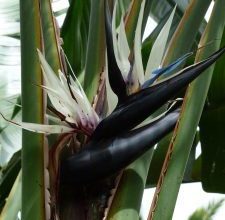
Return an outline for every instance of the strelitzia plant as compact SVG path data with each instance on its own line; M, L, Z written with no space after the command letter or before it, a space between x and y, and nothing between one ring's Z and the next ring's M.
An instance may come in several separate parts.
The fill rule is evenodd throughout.
M58 116L63 125L48 125L22 124L23 127L37 132L54 133L64 133L69 134L68 141L73 138L73 134L82 134L87 136L82 148L74 155L63 159L58 167L53 168L57 170L60 169L60 184L67 184L70 186L82 186L101 181L119 172L145 152L152 147L163 137L173 129L179 116L179 108L166 111L161 117L146 125L135 129L143 121L163 105L174 97L180 90L184 88L194 79L213 63L225 52L225 47L219 50L206 59L200 62L181 70L177 74L158 82L154 83L161 74L168 74L173 70L187 58L191 54L186 54L165 68L158 69L154 77L141 84L141 77L135 76L134 65L139 65L138 61L134 59L127 70L129 70L125 78L120 69L122 68L126 73L126 68L120 63L121 67L119 68L114 51L115 45L115 40L113 43L113 34L115 38L115 28L112 34L112 21L109 10L106 3L105 18L108 72L109 81L112 91L118 96L118 102L116 108L104 119L100 120L97 114L90 104L79 82L74 74L75 81L72 76L66 75L59 70L59 79L44 58L42 54L38 51L43 73L46 84L41 86L47 93L52 105L49 109ZM144 0L142 6L141 10L143 10ZM136 85L136 92L133 85Z
M91 219L95 209L90 210L94 202L99 207L95 219L102 219L105 208L108 208L109 192L118 183L117 178L126 167L154 146L167 134L175 128L181 109L179 101L173 100L176 95L218 59L225 51L225 47L213 53L205 59L172 74L179 67L194 53L187 53L168 65L155 70L147 78L149 67L144 71L141 55L141 30L145 1L140 4L140 11L138 15L133 47L131 50L127 39L122 14L119 27L116 27L117 1L114 7L112 19L107 0L105 1L104 10L105 17L106 65L104 72L107 76L109 84L106 88L108 95L114 93L118 100L114 105L114 109L105 110L107 95L103 92L98 94L98 111L91 104L75 74L70 75L66 68L62 68L57 74L48 63L45 56L39 50L37 51L44 80L44 84L35 85L46 92L50 101L47 106L49 117L54 124L50 125L24 122L15 124L31 131L48 134L60 134L50 150L48 168L50 175L50 201L44 201L50 203L51 219L71 219L75 218L82 219ZM157 110L165 105L163 113L160 114ZM157 112L157 117L147 118ZM87 205L81 205L90 199ZM64 66L70 67L69 61ZM63 60L68 60L63 54ZM87 209L89 214L84 214ZM91 191L91 196L87 194ZM108 209L105 214L106 218ZM97 193L93 193L96 189Z
M137 74L134 70L137 65L142 65L142 61L140 64L135 58L130 65L128 58L125 64L121 62L117 61L114 50L117 46L115 42L115 26L112 34L112 21L108 6L106 1L105 6L105 18L108 72L110 86L112 90L118 97L118 102L116 108L106 118L101 120L89 102L82 87L75 75L71 76L63 73L59 69L59 79L41 54L38 50L39 59L45 81L45 85L41 85L42 89L47 93L52 105L48 107L61 121L61 125L45 125L26 123L24 122L18 125L29 130L48 134L61 133L76 134L82 134L87 136L86 145L77 154L62 161L61 168L61 182L74 184L79 183L84 184L100 180L109 176L121 170L136 159L148 149L154 146L157 142L174 128L179 114L179 108L173 111L169 110L157 119L145 126L134 129L137 126L158 109L169 101L180 91L212 64L225 52L225 48L221 49L202 61L186 68L180 71L174 75L158 82L154 82L163 74L168 75L187 58L194 53L186 54L168 66L155 71L153 77L145 82L143 80L144 76L132 76ZM145 1L143 1L140 11L140 18L142 15ZM134 85L138 86L137 91L133 92ZM122 74L121 69L128 73L126 75ZM106 167L102 166L106 161L108 165Z

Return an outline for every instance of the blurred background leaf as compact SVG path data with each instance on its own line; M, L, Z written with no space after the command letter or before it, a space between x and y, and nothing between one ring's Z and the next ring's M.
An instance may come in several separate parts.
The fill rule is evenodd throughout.
M212 220L214 215L216 214L223 204L224 203L224 199L220 199L222 200L210 202L208 206L203 208L200 208L196 209L196 211L187 219L190 220Z

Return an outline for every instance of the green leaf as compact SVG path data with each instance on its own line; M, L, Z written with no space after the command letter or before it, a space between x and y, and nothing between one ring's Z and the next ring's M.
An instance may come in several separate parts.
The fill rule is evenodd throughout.
M130 48L133 48L133 45L135 36L135 32L138 20L140 9L142 1L143 0L138 0L134 1L131 1L131 4L129 9L128 14L126 17L125 25L126 29L127 38Z
M168 46L167 52L166 52L162 66L166 66L171 63L175 60L189 51L194 41L199 29L200 25L204 18L204 16L211 1L207 0L192 0L189 5L189 6L184 13L184 15L175 32ZM151 169L157 170L158 168L159 167L154 168L153 165ZM161 145L164 145L165 140L163 140ZM183 42L189 42L188 44L184 44ZM199 11L199 8L201 8L201 11ZM151 173L149 173L150 177ZM189 31L192 30L191 32Z
M90 9L91 1L89 0L85 1L81 0L72 0L71 3L61 30L61 35L63 39L63 48L68 59L76 76L79 77L83 70L84 70L86 58L86 54L88 38L89 25Z
M147 187L155 186L156 185L159 178L160 174L163 164L168 148L171 138L172 134L169 134L161 140L154 152L150 166L147 179L146 186Z
M154 153L150 167L146 184L146 187L151 187L156 185L160 175L166 155L168 148L172 136L172 132L171 134L162 139L155 150ZM189 182L196 181L196 177L194 180L192 176L193 174L193 168L195 160L195 150L198 143L198 135L196 135L195 140L193 144L185 172L184 179L183 177L183 182Z
M130 165L126 169L123 173L115 196L111 207L108 214L108 219L115 220L122 220L126 219L133 220L139 220L139 212L140 208L147 175L152 155L153 150L150 150L147 152L136 161Z
M224 186L225 182L225 178L223 174L225 168L224 164L225 150L224 142L225 144L224 129L225 113L224 100L225 96L224 89L225 84L224 69L225 61L224 59L217 62L213 75L212 81L210 85L207 102L206 111L204 111L200 122L200 133L202 152L202 182L204 190L208 192L214 192L225 193ZM222 39L221 46L225 44L225 32L224 30Z
M151 8L151 15L157 22L161 20L167 13L177 5L176 20L183 16L183 14L187 7L190 2L189 0L174 0L176 1L169 0L163 1L165 0L153 0Z
M157 200L153 201L152 207L150 215L154 220L163 219L171 219L175 205L180 185L182 181L186 165L193 141L196 129L201 115L211 79L213 70L213 66L208 70L189 86L185 98L179 123L174 133L170 147L173 147L172 156L170 152L170 159L168 162L168 166L164 166L163 169L164 174L160 180L157 190L161 189L157 195ZM225 15L222 8L225 3L224 0L216 1L212 15L200 43L201 46L215 38L220 39L223 32L225 21ZM203 59L219 48L220 42L216 42L206 49L200 51L196 57L196 61ZM154 206L154 213L152 212Z
M196 158L193 164L192 172L191 174L191 178L194 180L192 181L196 181L200 182L201 180L201 173L202 167L201 169L202 165L202 155L201 155L197 158Z
M202 22L204 18L204 16L211 2L211 0L192 0L189 4L189 5L183 16L181 21L177 28L176 32L170 42L166 54L165 58L163 62L163 66L167 66L168 65L186 53L191 49L194 42L194 40L197 35L200 25Z
M215 215L221 207L223 205L224 199L221 199L221 200L214 202L214 201L209 203L208 207L204 208L199 208L187 219L190 220L212 220L212 217L215 216Z
M21 201L22 197L21 192L22 182L22 178L21 171L18 175L14 184L7 199L7 201L1 213L0 218L2 220L10 220L17 219L19 211L21 210Z
M22 143L22 131L10 123L6 122L1 116L0 118L0 166L5 166L8 162L14 153L20 149L21 149ZM21 121L21 107L17 105L18 95L11 95L13 96L4 97L6 98L2 97L0 99L0 113L4 115L6 118L15 120L16 121ZM10 89L10 84L7 84L1 88L0 92L3 92L3 97L5 92Z
M60 32L59 28L57 25L55 17L54 18L52 10L51 1L49 0L40 0L40 11L41 23L43 38L44 47L45 55L47 61L57 75L59 69L63 70L62 69L62 66L60 52L60 35L59 37Z
M143 36L147 22L150 15L150 12L153 0L147 0L145 4L144 12L143 14L142 29L142 35L141 33L142 37L143 37Z
M104 28L104 1L102 0L93 0L91 4L90 23L90 27L88 37L87 53L86 60L85 68L84 85L84 90L90 102L92 102L94 98L97 93L98 88L101 74L103 70L105 59L104 60L105 54L105 32L103 26Z
M19 152L16 152L8 163L6 167L5 167L1 170L0 189L0 210L2 209L5 203L6 198L7 198L12 187L21 168L21 151L17 151Z
M220 107L213 109L206 110L203 114L201 120L200 125L200 129L202 153L202 173L201 171L202 179L203 189L208 192L225 193L224 185L225 183L224 171L225 167L224 163L225 153L225 147L224 142L225 144L224 130L225 116L224 118L225 110L225 106L220 106Z
M38 60L37 48L42 49L42 37L40 21L39 1L37 0L32 1L26 0L21 0L20 3L21 25L21 50L22 58L21 56L22 76L22 121L43 124L44 122L44 113L45 111L43 90L39 87L34 85L42 85L44 84L41 71L41 67ZM44 171L45 167L44 154L46 146L45 142L44 135L23 131L22 138L22 183L22 220L44 220L46 215L45 204L45 179Z
M1 129L0 136L0 166L5 166L9 160L15 152L21 149L22 145L21 136L22 138L22 133L21 129L17 127L12 124L8 123L5 127ZM21 111L12 119L15 121L21 121Z
M207 109L214 109L223 105L224 103L225 93L224 89L225 85L225 68L224 70L225 61L223 60L219 60L216 64L212 79L212 80L208 94L208 98ZM221 43L221 48L224 44L225 46L225 30L224 30Z

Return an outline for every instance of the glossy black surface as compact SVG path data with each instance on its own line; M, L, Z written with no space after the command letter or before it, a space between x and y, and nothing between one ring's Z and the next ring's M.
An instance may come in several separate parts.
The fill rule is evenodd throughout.
M178 74L167 79L155 85L148 88L142 90L132 95L128 96L124 102L116 107L115 109L107 118L103 119L97 127L92 136L92 139L99 140L103 138L108 138L129 130L135 127L169 100L175 96L180 90L184 88L192 81L197 77L206 69L211 65L225 52L225 48L222 48L203 61L188 67L184 69Z
M156 121L145 126L128 132L129 133L123 133L115 137L109 139L98 141L99 142L92 141L79 153L67 159L62 162L61 171L61 179L62 183L67 184L84 184L94 182L100 180L113 174L119 171L124 168L132 162L149 149L153 147L158 141L173 129L175 125L179 115L179 110L176 110L170 113L169 113Z

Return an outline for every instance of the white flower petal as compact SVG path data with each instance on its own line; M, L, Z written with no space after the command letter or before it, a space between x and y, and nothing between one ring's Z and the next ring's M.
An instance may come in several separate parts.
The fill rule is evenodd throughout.
M114 52L117 64L122 74L125 81L126 81L130 68L130 63L128 58L130 53L129 46L128 44L123 21L123 13L121 16L121 20L120 24L118 28L118 41L117 38L116 21L116 17L118 1L116 1L113 12L112 25L112 33ZM122 50L120 47L120 46L123 48Z
M51 125L39 124L35 123L21 122L14 121L7 119L0 111L0 114L4 119L5 120L10 123L21 128L31 131L39 133L51 134L62 133L69 133L74 132L75 129L68 126L62 125Z
M147 1L143 0L141 6L138 19L137 25L135 33L134 48L134 54L135 62L134 66L136 69L136 71L135 71L138 77L140 84L143 84L144 82L144 72L142 59L141 48L141 35L142 23L144 10L145 4L145 2Z
M75 76L75 79L76 81L74 81L71 76L70 79L71 87L75 97L79 103L80 108L85 112L86 112L88 116L90 121L96 126L98 124L99 120L99 118L97 114L93 108L92 107L84 91L77 78Z
M152 47L150 55L148 60L146 69L145 74L145 80L147 80L151 78L151 73L152 75L153 70L157 69L160 65L163 57L166 45L168 39L169 33L172 23L173 18L175 13L176 7L175 7L170 16L168 20L159 34L153 46Z
M84 92L82 87L74 74L74 80L70 75L70 79L69 86L66 78L64 74L59 70L59 79L55 74L39 50L38 52L43 71L43 75L45 80L46 86L41 87L46 90L51 102L55 109L61 113L66 117L65 121L77 124L80 123L84 126L88 126L89 124L93 124L96 126L99 120L98 116L94 110L91 106Z
M117 45L118 49L118 53L120 62L120 66L119 67L124 78L126 81L129 72L130 70L130 64L129 59L130 51L128 43L126 34L125 29L123 17L122 15L121 19L120 24L117 30L118 30L118 43Z
M51 102L55 109L65 116L65 120L71 123L77 124L80 120L79 119L80 117L78 104L77 103L73 101L72 106L70 101L69 103L67 100L68 99L64 99L59 95L58 91L56 91L52 89L45 86L41 86L47 93L49 97ZM77 111L74 111L74 109L77 109Z
M22 128L27 130L39 133L51 134L64 133L70 133L74 131L74 129L73 128L61 125L48 125L32 123L21 122L20 125Z

